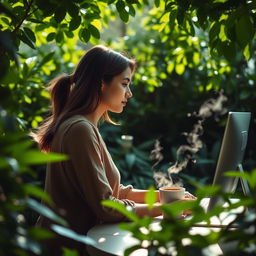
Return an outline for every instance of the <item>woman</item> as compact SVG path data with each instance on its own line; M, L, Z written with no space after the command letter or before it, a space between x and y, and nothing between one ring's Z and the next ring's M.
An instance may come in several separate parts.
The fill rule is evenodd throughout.
M80 234L86 234L89 229L96 224L103 222L124 221L124 216L114 210L101 205L101 201L108 199L133 207L135 213L141 216L157 216L161 214L158 202L150 211L144 201L145 191L133 189L132 185L126 186L120 185L120 175L97 128L100 118L113 124L107 112L121 113L132 96L130 85L136 62L120 54L103 46L95 46L83 56L73 74L69 75L64 75L53 80L50 84L52 107L52 114L49 119L44 122L33 136L38 143L41 150L45 152L56 152L68 155L69 160L61 162L48 164L47 169L45 187L46 192L52 197L56 212L63 215L73 230ZM85 253L83 244L61 237L46 244L52 255L59 255L61 246L78 250L81 255ZM40 215L37 225L48 228L52 222Z

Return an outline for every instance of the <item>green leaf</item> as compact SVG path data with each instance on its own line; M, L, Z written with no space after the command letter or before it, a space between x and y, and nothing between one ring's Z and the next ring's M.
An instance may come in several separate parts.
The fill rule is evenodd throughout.
M54 40L56 36L56 33L54 32L52 32L48 34L46 38L46 39L48 42Z
M96 19L100 19L101 18L99 14L95 12L93 13L86 13L84 17L84 19L88 25L91 21L92 21Z
M226 176L237 177L242 178L248 181L250 178L249 174L245 172L235 171L228 171L227 173L226 171L224 175Z
M51 60L52 60L53 56L54 56L55 52L51 52L49 53L45 56L43 58L39 65L39 67L41 67L45 64Z
M230 42L230 43L225 41L225 42L222 43L222 48L223 54L227 60L231 61L231 60L235 58L236 47L235 43Z
M156 7L159 7L160 3L160 0L154 0L154 3Z
M79 256L78 252L76 251L78 250L73 250L66 248L61 248L63 249L63 253L62 256Z
M250 176L251 178L249 182L252 189L255 189L256 187L256 169L255 169L250 172Z
M214 195L219 191L220 191L220 187L218 186L202 186L204 187L199 187L196 192L196 197L200 199Z
M250 16L245 14L239 18L236 24L236 35L238 42L243 49L250 41L253 38L254 34L254 29L253 24L250 19Z
M18 6L13 7L13 9L12 9L14 14L16 14L16 16L22 17L24 15L25 11L24 7L20 5L16 5Z
M53 230L57 233L62 236L67 237L76 241L78 241L82 243L94 246L97 244L95 240L94 240L89 237L82 235L81 235L70 229L65 227L53 224L54 225L51 225L52 230Z
M183 211L189 209L193 209L197 204L198 206L198 202L194 201L176 201L169 204L165 204L161 206L161 210L162 208L164 212L167 213L167 216L171 216L175 217L181 214L182 214Z
M81 40L82 41L86 43L90 40L90 36L91 36L90 30L89 30L85 28L81 29L79 31L79 37Z
M139 245L135 245L126 249L125 248L124 256L127 256L132 255L132 252L142 248L141 244L137 244Z
M182 75L184 73L185 69L185 65L182 63L177 64L175 66L175 70L177 74Z
M102 205L113 209L119 212L125 216L132 221L138 221L139 219L133 212L128 209L131 207L126 207L126 206L120 203L110 200L105 200L101 202Z
M53 232L50 231L46 229L38 227L32 227L28 229L28 231L29 235L35 239L40 240L49 238L53 238L54 236Z
M73 4L69 4L68 6L67 4L67 10L71 17L75 17L79 16L79 9L77 5Z
M32 22L33 23L40 24L44 24L44 22L40 20L32 18L28 18L27 20Z
M204 8L203 6L201 7L199 7L197 11L198 24L204 29L206 26L207 20L207 16L206 12L207 13Z
M89 28L90 33L94 38L99 39L100 37L100 32L99 31L94 25L90 24L89 25L88 30Z
M176 22L177 14L177 10L174 10L170 11L169 19L170 29L171 32L175 30L174 29Z
M253 55L253 48L251 44L252 43L248 43L245 47L243 51L243 53L246 59L249 60Z
M59 23L61 23L61 21L65 18L66 14L66 9L62 7L59 7L55 12L54 16L55 20Z
M1 20L0 21L1 21L7 25L10 26L10 20L9 19L5 17L1 17Z
M209 37L210 41L212 41L219 37L220 27L221 23L217 22L214 22L210 29L209 33Z
M69 30L71 31L75 30L80 26L81 22L81 17L78 15L74 17L73 16L69 24Z
M55 39L56 39L56 42L61 43L62 43L64 39L64 35L62 31L58 31L58 32Z
M225 172L225 176L228 176L241 178L247 181L249 185L252 189L255 189L256 187L256 169L254 170L250 173L246 172L235 171L231 171Z
M74 33L72 31L66 30L64 32L67 37L69 38L73 38L74 37Z
M29 184L24 184L24 189L26 193L30 196L34 196L44 201L50 205L53 203L53 202L50 196L41 189L39 187Z
M188 33L192 36L196 35L195 34L194 26L192 22L188 19L188 20L185 21L184 30L188 32L186 33Z
M215 48L220 56L223 56L224 55L223 50L224 50L223 47L224 44L223 43L221 40L216 40L216 44ZM213 45L210 46L213 47Z
M126 23L128 22L129 18L129 13L124 9L120 12L119 13L120 17L122 20L123 21Z
M19 160L23 163L32 165L33 164L39 164L51 162L55 162L64 161L68 159L69 158L65 155L54 153L44 153L34 150L28 150L22 153L22 159Z
M23 72L23 78L25 78L26 79L28 75L29 71L28 64L27 66L26 61L23 65L22 74Z
M235 25L231 27L224 26L226 27L224 29L226 37L230 40L234 42L236 41L236 29Z
M185 16L185 11L183 9L179 8L178 9L177 14L177 18L178 24L182 26L183 24L183 23Z
M48 218L53 221L62 225L66 226L69 224L64 219L60 217L50 209L42 204L37 202L36 200L29 198L25 200L25 202L29 208L35 211L41 215Z
M18 36L20 39L22 41L26 44L33 49L36 49L36 47L34 43L29 37L24 30L20 30L20 35Z
M131 4L128 5L129 9L129 14L134 17L135 17L136 13L135 9L134 8Z
M227 37L228 38L232 41L236 41L236 30L235 25L237 20L239 19L240 15L240 9L237 9L228 16L228 17L223 23L225 26L225 33Z
M36 37L34 33L30 28L26 27L24 27L24 31L26 34L30 39L32 41L35 43L36 41Z
M126 0L126 3L131 4L140 4L138 0Z
M156 195L155 188L152 186L150 186L150 187L147 193L146 192L145 200L146 204L147 204L149 209L152 209L154 204L156 201Z
M116 7L120 17L122 21L125 21L123 22L127 23L129 19L129 14L126 10L125 8L126 6L124 1L120 0L116 3Z
M13 12L11 11L13 11L10 6L5 3L0 3L0 7L1 13L5 13L5 14L13 19L13 21L16 21L17 23L17 18Z
M123 11L125 8L125 2L121 0L118 0L116 4L116 8L119 13Z

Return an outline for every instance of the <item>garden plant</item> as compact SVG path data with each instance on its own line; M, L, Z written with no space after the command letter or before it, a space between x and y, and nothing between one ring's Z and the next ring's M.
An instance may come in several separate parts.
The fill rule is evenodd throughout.
M115 127L104 124L99 128L122 175L122 182L141 188L147 188L151 185L155 185L153 175L155 170L165 172L177 159L176 152L180 145L188 143L186 135L193 129L193 125L203 118L200 114L201 106L210 99L217 99L221 91L227 99L219 111L208 111L211 115L203 120L204 133L199 135L203 145L196 154L192 154L186 169L176 175L200 198L220 192L228 202L228 196L221 193L219 188L207 187L211 182L228 111L250 111L254 114L256 109L255 72L255 58L256 0L250 0L98 0L0 0L0 214L0 255L27 255L32 252L38 255L45 255L40 246L40 239L52 236L52 232L33 227L38 214L43 214L55 220L59 226L55 226L55 231L83 242L94 244L88 238L69 230L65 220L39 204L41 199L51 203L51 198L43 192L43 183L45 172L45 164L50 161L64 161L68 156L40 153L29 137L29 132L37 127L48 114L49 93L44 88L52 78L61 73L70 73L82 55L91 45L106 44L118 50L125 51L135 58L138 66L133 79L133 97L129 106L119 120L113 115L121 125ZM219 207L206 215L197 203L178 203L164 208L169 218L162 221L162 232L150 231L151 218L139 219L126 209L120 209L132 220L131 224L122 225L141 241L149 241L147 248L150 255L168 255L167 246L174 246L181 255L200 255L208 245L221 241L237 241L235 255L255 255L251 248L255 248L255 195L249 198L237 193L241 201L236 205L229 205L228 210L241 205L249 209L237 216L238 230L225 229L218 233L213 232L204 238L190 235L191 244L186 247L182 247L181 240L187 236L189 228L195 223L202 220L208 220L211 214L218 214L226 209ZM253 114L244 165L247 172L244 177L249 182L252 192L255 192L255 171L250 171L256 167L255 153L255 118ZM196 216L188 222L183 222L177 219L177 214L188 205ZM155 166L156 161L149 158L157 139L160 143L162 158ZM125 149L121 135L133 135L133 142L130 147ZM76 252L64 249L64 255L76 255ZM147 198L149 206L155 201L150 193ZM122 29L120 38L116 30L120 24ZM148 230L145 235L140 231L142 227ZM143 244L127 251L126 255ZM107 204L119 209L119 206ZM246 232L250 226L252 231Z

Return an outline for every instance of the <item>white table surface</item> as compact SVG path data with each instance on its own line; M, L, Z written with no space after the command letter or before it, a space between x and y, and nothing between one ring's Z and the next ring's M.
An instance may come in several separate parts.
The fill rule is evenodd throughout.
M95 247L88 246L87 250L91 256L109 256L107 255L123 256L125 249L129 248L139 243L137 239L133 238L131 233L129 231L121 230L118 223L106 224L98 225L89 230L87 236L93 239L97 243ZM204 226L205 223L199 223L198 226L191 228L190 233L193 234L199 234L203 236L208 234L212 230L217 231L221 229L221 225L226 225L231 222L234 218L234 213L228 214L224 214L219 220L217 217L213 217L211 227ZM214 256L223 255L220 245L216 244L204 249L204 256ZM133 252L130 256L147 256L148 254L146 249L140 249ZM160 228L159 223L161 220L161 218L155 220L152 227L154 229ZM205 200L201 203L207 205L207 199L209 202L209 198L205 198ZM184 246L187 242L186 239L183 240ZM235 212L241 211L241 209L237 209ZM237 201L236 199L233 201Z
M87 250L91 256L106 256L108 255L123 256L126 249L139 243L137 239L133 238L131 233L128 231L122 230L118 227L119 223L114 224L106 224L98 225L89 230L87 236L93 239L97 243L95 247L88 246ZM214 256L222 255L222 252L219 246L217 244L209 247L205 249L205 255ZM196 234L205 235L212 230L219 230L219 228L194 227L193 227L191 230L191 234ZM148 254L146 249L140 249L133 252L130 256L147 256ZM156 229L159 224L160 220L156 220L153 224ZM184 245L186 242L184 239Z

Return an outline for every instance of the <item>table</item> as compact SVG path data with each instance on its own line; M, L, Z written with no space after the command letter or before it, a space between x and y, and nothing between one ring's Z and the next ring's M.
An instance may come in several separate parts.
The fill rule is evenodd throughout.
M132 237L132 235L129 231L122 230L118 227L119 223L113 224L106 224L98 225L89 230L87 236L93 239L97 243L95 247L87 246L87 250L91 256L123 256L126 249L134 245L138 244L138 240ZM205 249L205 255L216 256L223 255L222 251L219 245L215 244ZM206 235L211 229L215 231L221 229L219 228L195 227L191 228L191 234L197 234ZM140 249L133 252L130 256L148 256L146 249ZM160 220L156 220L153 224L158 229ZM183 242L186 244L186 241Z
M127 231L119 229L119 223L114 224L105 224L96 226L89 230L87 236L93 239L97 243L95 247L89 246L87 250L91 256L123 256L125 249L138 244L138 240L132 237L132 234ZM218 231L224 226L228 224L234 220L235 214L242 211L244 207L240 207L235 209L228 213L222 213L220 218L214 217L211 220L211 227L207 227L206 223L199 223L190 230L191 234L196 234L205 235L212 230ZM204 255L214 256L223 255L222 247L225 253L226 250L225 245L221 245L221 247L217 244L210 246L204 250ZM140 249L133 252L131 256L147 256L147 249ZM209 198L204 198L200 203L206 210L209 202ZM159 224L162 218L157 218L153 223L155 229L160 228ZM237 202L239 199L231 199L232 202ZM185 245L188 241L183 241ZM228 244L228 247L234 247Z

